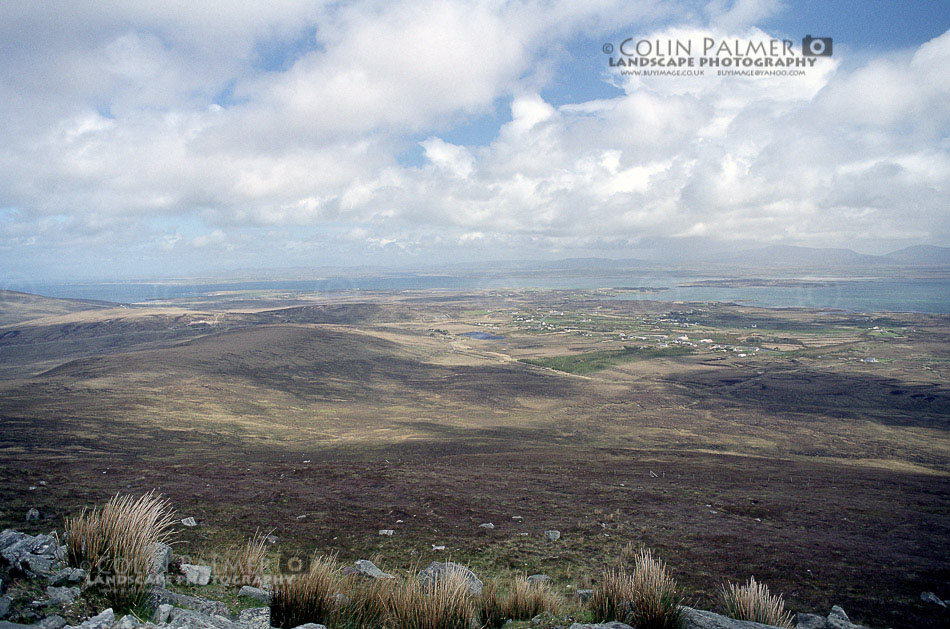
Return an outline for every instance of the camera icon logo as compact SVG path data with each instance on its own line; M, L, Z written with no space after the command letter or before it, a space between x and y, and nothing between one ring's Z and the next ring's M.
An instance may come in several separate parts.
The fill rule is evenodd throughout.
M822 37L814 38L809 34L804 37L802 41L802 55L809 56L815 57L820 56L831 56L833 51L833 42L831 37Z

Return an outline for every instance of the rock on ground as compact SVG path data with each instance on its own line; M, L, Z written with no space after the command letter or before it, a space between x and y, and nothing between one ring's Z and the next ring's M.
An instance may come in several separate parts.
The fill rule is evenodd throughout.
M633 629L630 625L617 621L613 621L606 623L589 624L573 623L568 629Z
M181 522L184 526L189 527L193 527L197 526L197 523L194 517L188 517L183 519L182 518Z
M228 607L222 602L172 592L163 588L153 588L150 598L151 607L157 607L161 605L166 604L179 608L184 608L192 610L208 615L228 616Z
M207 566L191 564L182 564L181 568L185 576L186 582L189 584L203 586L207 585L210 581L211 571L211 567Z
M475 596L480 596L483 586L482 581L470 570L462 565L451 562L432 562L427 568L419 573L418 577L424 585L428 585L433 584L442 579L449 573L453 573L459 575L467 582L470 592Z
M920 597L922 601L927 602L933 603L945 608L947 607L947 603L936 596L933 592L926 591L922 592Z
M270 593L262 589L246 585L241 587L238 593L239 596L245 596L259 601L266 604L270 603L272 597Z
M69 606L79 596L80 592L79 587L58 587L48 586L45 591L48 598L46 604L50 606Z
M826 627L829 629L864 629L863 626L852 623L842 607L835 605L832 608L827 618L827 622Z
M554 542L558 541L560 539L561 535L560 531L556 530L547 530L544 532L544 536L547 541Z
M681 607L682 613L682 629L774 629L775 626L748 621L738 620L719 615L709 611L698 610L686 606Z
M548 583L552 581L551 576L544 574L534 574L527 577L527 582L531 585L539 585L543 583Z
M42 629L61 629L67 625L67 621L59 615L55 615L44 618L33 626Z
M355 575L378 579L391 579L395 578L393 575L386 573L380 569L370 560L361 559L354 562L354 566L347 566L344 570L344 574L349 575Z
M69 626L70 629L108 629L115 621L114 613L112 609L108 608L96 616L85 621L79 625L73 626Z
M238 623L249 629L269 629L270 625L270 607L260 607L242 610L239 615L238 619Z
M309 623L304 624L294 628L295 629L327 629L325 625L319 624Z

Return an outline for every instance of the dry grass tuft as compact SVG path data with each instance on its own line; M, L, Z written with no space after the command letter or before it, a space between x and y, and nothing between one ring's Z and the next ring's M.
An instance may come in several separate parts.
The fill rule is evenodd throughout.
M609 567L604 569L600 582L594 588L588 604L593 615L593 619L598 622L621 620L626 617L627 604L634 599L636 594L634 582L632 576L620 567Z
M397 628L414 629L469 629L476 614L476 601L470 591L468 583L459 572L449 571L439 579L426 585L412 574L391 589L387 603L388 621L385 626Z
M507 591L503 591L498 581L492 580L486 583L478 600L479 613L484 627L501 627L508 619L523 620L532 618L545 611L555 615L560 614L564 606L564 600L547 583L531 584L523 575L513 581Z
M65 519L65 539L67 550L67 563L71 566L85 568L89 573L89 578L102 592L114 608L125 611L141 608L149 592L154 543L170 541L174 517L169 502L152 491L137 498L116 495L103 507L83 511L77 516Z
M681 613L679 607L682 600L677 593L675 581L668 574L666 564L654 556L652 551L645 549L634 551L629 545L621 551L620 560L616 566L605 568L600 583L595 587L589 605L596 621L620 620L642 629L672 629L679 626ZM633 562L632 570L628 570L623 564Z
M676 582L668 573L666 564L647 549L641 549L634 558L634 565L632 580L635 594L628 611L627 622L641 629L673 629L679 626L681 613L680 608L681 598L678 594Z
M731 583L722 587L721 594L728 613L732 618L765 624L791 628L792 624L791 614L785 610L784 600L781 595L771 595L766 585L755 581L752 576L747 584L740 586Z
M343 578L335 556L314 556L306 573L291 576L277 582L271 603L271 626L290 628L309 623L328 624L339 616L339 602L336 595L343 591Z
M239 587L246 585L261 587L270 568L270 563L266 550L267 540L267 533L258 531L254 536L242 545L230 547L224 554L220 561L216 562L214 573L219 576L223 584L228 586Z

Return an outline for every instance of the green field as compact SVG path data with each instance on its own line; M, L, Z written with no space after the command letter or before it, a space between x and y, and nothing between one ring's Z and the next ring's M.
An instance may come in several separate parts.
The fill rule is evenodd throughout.
M692 349L688 347L675 346L666 348L652 347L625 347L619 350L611 350L587 352L579 354L528 359L524 357L521 362L577 375L585 375L603 370L630 361L682 356L692 353Z

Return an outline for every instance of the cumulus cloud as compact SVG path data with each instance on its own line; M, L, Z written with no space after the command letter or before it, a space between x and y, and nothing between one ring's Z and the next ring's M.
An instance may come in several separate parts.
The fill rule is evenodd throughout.
M25 250L74 252L101 245L117 256L204 250L279 264L283 254L294 264L312 262L315 247L328 256L360 256L360 246L382 251L572 252L613 250L678 239L873 246L947 240L945 205L950 177L946 138L950 121L949 32L910 51L884 52L843 69L838 56L821 60L803 76L636 77L605 70L602 79L618 88L614 97L564 103L545 96L570 79L577 53L564 44L623 29L639 38L771 38L755 25L783 8L771 0L716 1L696 13L693 3L559 2L279 2L260 5L124 2L104 11L98 3L64 3L57 12L13 2L0 7L4 62L0 74L0 255L12 262ZM500 102L510 111L488 142L470 145L448 139L447 130L494 112ZM201 227L184 236L176 227L181 216ZM588 55L606 61L596 47Z

